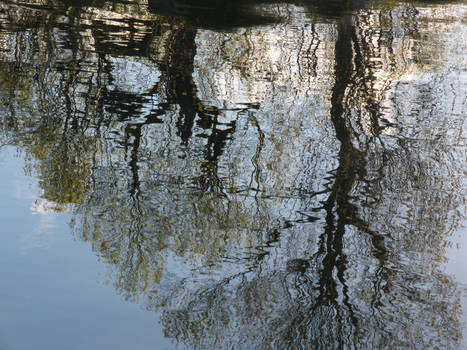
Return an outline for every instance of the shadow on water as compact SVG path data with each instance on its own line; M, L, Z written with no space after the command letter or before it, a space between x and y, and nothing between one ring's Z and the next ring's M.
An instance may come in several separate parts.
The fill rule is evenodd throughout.
M194 25L201 27L224 29L228 29L234 27L254 26L277 22L278 19L272 16L268 16L254 9L251 3L245 2L236 2L217 0L205 0L194 3L189 1L182 1L149 0L148 5L150 11L165 16L181 16L187 18Z
M302 7L307 14L325 20L331 20L352 14L353 12L370 7L387 6L387 1L381 0L377 1L359 0L332 0L328 1L314 0L241 0L237 1L221 0L202 0L195 3L187 0L148 0L148 6L150 11L164 16L181 16L187 18L195 25L202 27L206 27L220 29L227 29L235 27L245 27L263 25L275 23L285 20L283 16L266 12L263 5L284 4L291 4ZM421 1L406 3L430 5L454 3L449 0L443 0L435 1L431 0Z

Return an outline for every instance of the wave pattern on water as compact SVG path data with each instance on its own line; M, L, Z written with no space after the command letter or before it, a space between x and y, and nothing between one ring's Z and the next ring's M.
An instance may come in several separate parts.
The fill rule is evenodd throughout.
M165 335L195 349L456 349L462 338L461 286L441 269L450 236L465 222L466 175L467 49L466 6L455 2L447 4L379 2L371 6L365 2L332 2L326 6L314 1L224 4L213 0L203 0L196 7L184 1L151 1L106 2L36 0L27 2L10 1L0 4L0 82L1 143L18 146L25 154L26 167L38 177L43 194L39 202L56 203L51 208L73 210L72 230L75 236L88 243L111 269L116 290L130 300L142 302L148 309L161 309Z

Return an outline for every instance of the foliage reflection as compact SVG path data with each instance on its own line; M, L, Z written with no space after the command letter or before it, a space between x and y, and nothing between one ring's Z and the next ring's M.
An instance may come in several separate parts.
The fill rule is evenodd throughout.
M411 4L386 1L370 6L366 3L276 2L240 3L229 9L212 0L189 6L184 1L116 2L60 2L35 0L26 5L11 1L0 5L0 89L3 144L16 144L27 155L27 168L39 177L44 199L53 210L73 209L73 233L88 243L111 268L116 289L127 298L163 312L162 322L167 336L198 349L252 348L265 349L409 349L456 349L461 336L459 285L440 268L448 235L460 225L465 195L465 137L462 133L466 110L465 41L465 6L454 4Z

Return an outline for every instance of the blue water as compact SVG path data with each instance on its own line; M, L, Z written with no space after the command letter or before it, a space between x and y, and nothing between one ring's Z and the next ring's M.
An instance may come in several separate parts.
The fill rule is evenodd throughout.
M2 225L0 231L0 349L10 350L21 349L162 349L171 348L171 341L163 337L158 321L160 316L154 312L148 312L118 295L106 276L106 266L100 262L87 243L76 241L70 233L68 213L56 213L52 212L38 213L31 210L39 192L35 177L25 175L24 160L14 147L3 147L0 152L0 221Z

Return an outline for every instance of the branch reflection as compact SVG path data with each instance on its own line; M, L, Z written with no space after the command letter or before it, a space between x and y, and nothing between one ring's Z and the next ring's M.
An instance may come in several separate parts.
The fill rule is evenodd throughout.
M116 290L130 300L142 302L148 309L161 309L165 335L196 349L256 348L261 349L357 349L457 348L461 335L459 285L440 269L448 236L465 220L460 209L465 205L465 137L461 136L466 114L465 87L467 82L461 57L466 48L456 37L467 32L462 16L466 8L456 3L434 5L382 2L373 7L364 2L257 2L227 3L205 0L194 5L184 1L114 2L37 2L26 5L12 1L0 5L0 53L2 142L16 145L28 156L27 168L39 178L44 198L56 210L73 207L73 234L92 245L92 249L111 267Z

